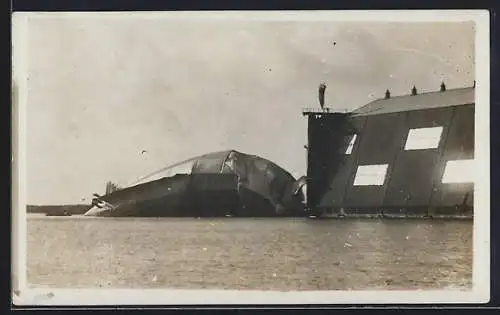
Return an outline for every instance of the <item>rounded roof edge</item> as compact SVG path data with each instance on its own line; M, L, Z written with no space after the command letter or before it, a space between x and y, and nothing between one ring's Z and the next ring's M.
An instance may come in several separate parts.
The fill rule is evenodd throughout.
M131 186L139 184L150 178L157 176L159 174L167 172L172 169L186 164L193 163L193 167L199 160L210 159L221 159L222 163L228 158L231 153L234 153L244 155L250 157L261 159L279 168L293 178L295 177L276 163L266 158L254 154L250 154L238 151L234 149L230 149L228 150L224 150L211 152L195 156L170 165L140 177L130 182L127 186Z

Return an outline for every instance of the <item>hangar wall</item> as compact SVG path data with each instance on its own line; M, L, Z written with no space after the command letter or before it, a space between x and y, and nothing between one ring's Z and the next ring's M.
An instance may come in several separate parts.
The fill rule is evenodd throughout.
M423 215L427 214L454 215L473 211L473 183L442 183L447 161L474 159L474 104L464 105L389 113L374 115L337 115L336 119L328 118L329 114L314 117L309 116L308 191L308 206L318 213L335 214L342 210L347 214L374 214ZM405 149L411 129L442 130L436 147L423 149ZM368 165L388 165L383 182L379 185L355 185L358 167ZM355 133L356 138L349 151L349 141ZM335 123L335 127L328 126ZM463 203L469 207L462 207Z

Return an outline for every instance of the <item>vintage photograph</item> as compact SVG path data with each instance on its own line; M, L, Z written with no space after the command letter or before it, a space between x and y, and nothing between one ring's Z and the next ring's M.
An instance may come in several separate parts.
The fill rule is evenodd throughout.
M142 304L135 292L196 292L241 294L243 302L247 291L265 298L280 293L309 294L308 301L338 294L372 292L376 296L404 291L410 299L416 292L453 293L460 299L488 299L489 289L489 72L488 12L477 11L433 13L425 12L356 12L282 12L18 13L13 15L13 77L12 81L13 135L14 294L22 300L23 292L44 292L37 302L63 301L57 290L105 294L121 288L131 294L119 296L124 303ZM290 302L305 301L296 295Z

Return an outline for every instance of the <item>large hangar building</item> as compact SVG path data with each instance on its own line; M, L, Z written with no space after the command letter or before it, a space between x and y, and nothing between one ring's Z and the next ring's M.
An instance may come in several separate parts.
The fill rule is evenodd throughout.
M306 110L302 113L308 117L307 206L315 215L336 215L340 214L416 216L457 215L472 216L473 210L474 188L473 181L475 102L475 87L447 90L443 82L439 91L420 93L414 87L409 95L392 97L387 90L384 97L348 113L334 112L327 110Z

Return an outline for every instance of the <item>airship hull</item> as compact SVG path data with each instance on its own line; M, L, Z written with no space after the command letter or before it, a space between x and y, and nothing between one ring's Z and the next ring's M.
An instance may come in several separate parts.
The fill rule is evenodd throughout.
M232 151L214 153L191 159L174 166L181 171L176 173L172 168L166 168L140 179L137 183L97 198L93 200L94 207L87 212L85 216L116 217L180 217L187 216L191 217L248 216L258 217L281 216L304 216L302 192L296 193L296 180L287 172L275 164L263 158Z

